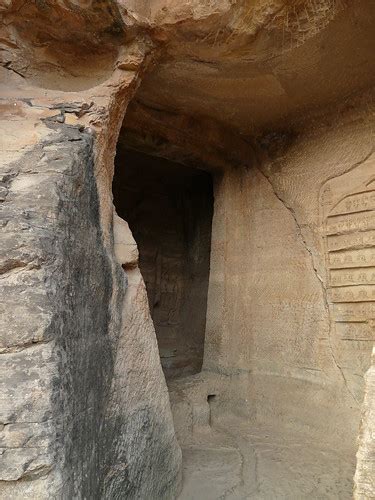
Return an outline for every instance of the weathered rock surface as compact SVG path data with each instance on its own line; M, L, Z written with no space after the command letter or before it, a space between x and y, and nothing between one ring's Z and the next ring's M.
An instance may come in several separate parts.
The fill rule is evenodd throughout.
M6 429L3 458L2 491L5 498L18 497L17 488L26 496L39 497L64 491L74 496L74 476L81 475L81 466L85 467L85 484L80 485L87 494L97 488L98 471L90 470L90 462L97 455L100 445L87 439L91 432L98 433L111 369L110 344L108 340L109 307L99 310L99 303L109 303L112 287L110 268L101 239L98 223L98 202L94 179L92 141L90 135L73 128L58 126L44 141L7 168L8 175L14 176L3 208L5 241L9 243L2 282L5 303L3 332L7 333L2 346L2 422ZM34 479L49 474L53 477L48 481ZM90 336L95 324L99 335ZM71 485L65 480L71 476Z
M134 239L127 222L122 219L114 212L113 226L114 244L114 251L117 261L125 268L135 268L138 264L139 254L136 241Z
M133 368L139 361L139 348L127 338L123 308L127 300L126 314L136 316L137 307L128 296L124 271L114 257L111 192L106 190L111 184L111 160L115 153L116 133L129 100L136 87L137 75L143 64L145 43L141 42L120 51L116 58L125 69L111 67L105 84L87 92L64 92L75 89L80 76L58 70L62 90L44 91L38 85L52 87L48 81L35 80L31 73L23 78L6 63L1 75L2 184L3 206L2 316L1 391L1 469L0 497L6 498L117 498L126 491L127 498L152 498L155 493L164 498L172 498L179 487L181 454L175 438L165 382L160 365L154 331L150 319L132 325L133 336L141 340L145 353L144 384ZM5 39L11 31L18 42L7 45L14 63L27 57L38 64L38 57L23 51L27 43L15 26L5 23ZM64 50L63 40L70 36L77 10L68 8L69 22L52 43L58 52ZM28 20L33 24L41 6L30 6L34 11ZM16 5L12 2L5 11L5 16L13 16ZM85 87L101 82L94 73L92 82L85 80ZM90 36L82 28L82 44ZM103 52L107 50L107 35L103 35ZM39 28L39 33L50 30L46 24ZM50 14L58 5L45 6ZM148 375L154 380L151 392Z
M374 351L372 357L372 364L366 374L365 379L366 383L365 390L365 395L363 404L362 415L361 429L359 437L359 449L357 453L357 465L355 477L355 483L354 498L360 500L368 499L374 496L375 486L375 444L374 440L375 414L375 378Z
M355 468L355 498L374 498L374 404L373 369L375 261L375 172L373 134L374 36L375 4L370 0L356 2L291 0L188 0L43 1L3 0L0 4L0 145L0 200L2 213L0 391L0 498L176 498L181 485L181 444L184 458L183 498L351 498ZM174 424L144 283L138 265L138 250L126 222L114 214L112 184L117 140L121 146L211 173L215 197L203 372L169 384ZM359 428L359 449L355 458Z
M106 415L107 426L104 447L111 450L111 455L107 461L108 469L104 480L103 495L107 498L170 498L180 485L180 471L181 453L177 443L171 418L168 394L161 367L154 327L148 308L147 294L142 276L137 266L137 253L134 248L134 241L127 224L115 215L114 245L116 257L126 270L127 284L125 299L122 306L121 328L115 355L111 392ZM131 246L131 251L119 252L119 245Z
M127 292L124 306L125 277L121 268L113 275L101 234L99 222L99 204L95 182L91 134L60 124L52 136L9 167L7 175L14 179L10 184L4 212L4 241L8 244L2 279L4 298L3 306L4 333L1 358L3 448L1 473L3 498L34 498L115 497L125 490L128 498L151 495L157 478L160 489L160 497L169 495L168 490L174 483L178 484L179 451L175 440L168 407L168 397L160 366L155 337L151 321L131 324L131 330L136 338L142 339L147 357L142 364L146 381L140 385L140 372L134 373L133 363L139 364L139 347L131 346L125 318L121 321L120 313L123 306L132 318L137 316L138 306L132 304L132 285ZM149 453L150 465L144 469L144 461ZM131 372L135 378L133 383L128 380ZM141 310L148 312L143 300ZM127 436L125 444L118 436ZM122 322L125 333L118 331ZM150 397L159 407L154 409ZM115 242L124 244L120 236ZM149 392L152 377L154 388ZM129 384L129 395L124 389Z

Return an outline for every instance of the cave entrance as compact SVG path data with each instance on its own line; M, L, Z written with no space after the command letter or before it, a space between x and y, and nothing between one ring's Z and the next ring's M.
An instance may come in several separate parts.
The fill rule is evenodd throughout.
M211 175L204 171L119 146L117 151L113 184L114 205L119 216L127 221L137 243L139 252L139 265L146 285L150 311L155 327L162 367L167 379L198 373L202 368L205 335L211 237L211 229L213 210L213 192Z

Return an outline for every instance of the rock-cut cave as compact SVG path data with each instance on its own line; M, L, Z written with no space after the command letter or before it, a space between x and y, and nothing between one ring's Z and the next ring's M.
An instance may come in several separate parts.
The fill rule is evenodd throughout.
M206 318L213 200L211 175L201 170L178 164L156 157L125 149L120 140L115 161L115 172L113 182L114 203L118 215L127 221L137 244L139 252L139 266L146 286L150 311L155 328L162 365L166 378L173 378L199 373L202 367Z
M304 500L369 500L375 498L375 162L374 129L375 103L375 0L0 0L0 171L1 249L0 272L0 500Z

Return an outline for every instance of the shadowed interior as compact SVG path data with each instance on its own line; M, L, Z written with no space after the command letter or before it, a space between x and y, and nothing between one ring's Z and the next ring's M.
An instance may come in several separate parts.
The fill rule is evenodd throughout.
M202 366L206 317L213 199L211 176L206 172L174 163L163 159L120 148L116 160L116 168L113 185L114 201L119 216L128 222L139 248L140 260L140 268L146 284L150 310L155 326L163 370L168 379L199 372Z

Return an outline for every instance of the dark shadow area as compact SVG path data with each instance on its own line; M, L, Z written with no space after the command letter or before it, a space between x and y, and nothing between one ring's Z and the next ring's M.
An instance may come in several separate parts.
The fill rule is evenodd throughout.
M151 314L154 322L163 370L167 378L174 378L199 372L202 365L205 333L213 203L212 179L208 173L160 158L129 150L119 146L115 162L115 173L113 183L114 202L118 215L127 221L139 248L140 260L140 268L146 284Z

